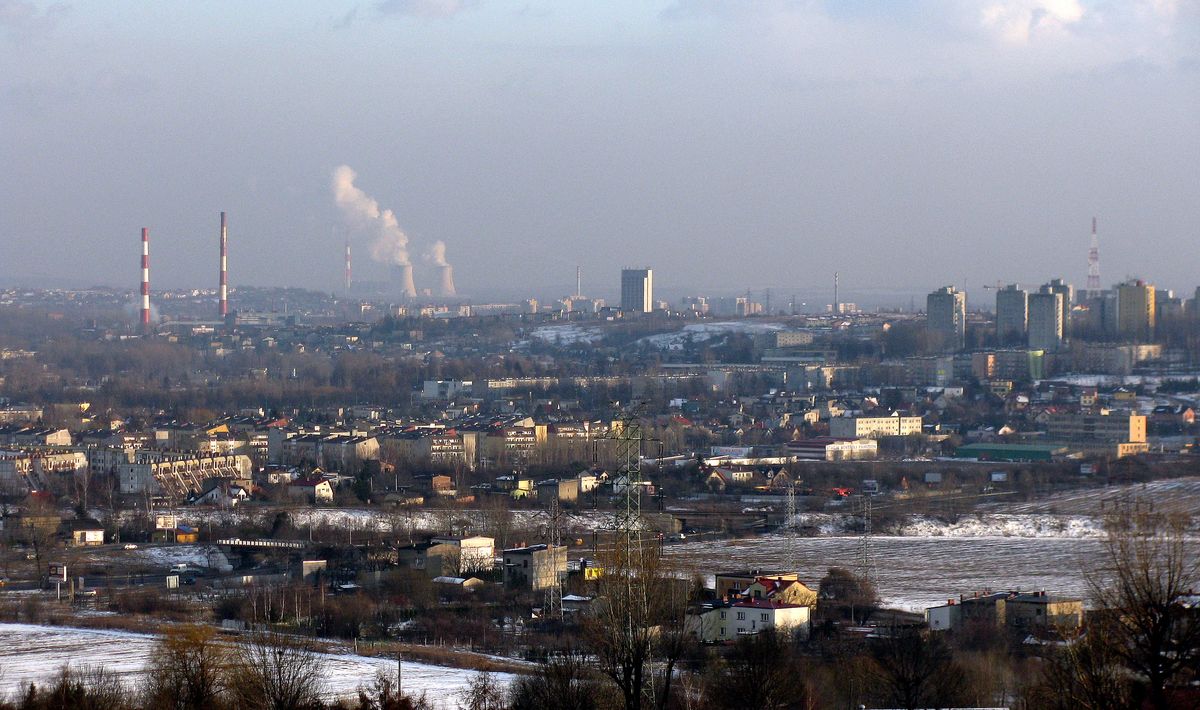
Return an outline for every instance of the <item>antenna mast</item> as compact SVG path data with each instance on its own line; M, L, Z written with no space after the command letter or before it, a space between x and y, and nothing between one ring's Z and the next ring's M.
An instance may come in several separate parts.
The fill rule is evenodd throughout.
M1092 230L1091 241L1088 258L1087 294L1089 299L1099 297L1101 288L1099 258L1099 253L1097 233L1097 221L1094 216L1092 219Z

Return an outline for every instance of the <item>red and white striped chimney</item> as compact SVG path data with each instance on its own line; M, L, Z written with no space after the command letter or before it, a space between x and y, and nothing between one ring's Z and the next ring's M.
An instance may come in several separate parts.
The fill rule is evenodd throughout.
M220 214L220 263L219 286L219 316L223 319L227 316L228 312L227 289L227 225L226 214L223 210Z
M150 326L149 272L149 228L142 228L142 261L141 302L141 323L143 330L148 331Z

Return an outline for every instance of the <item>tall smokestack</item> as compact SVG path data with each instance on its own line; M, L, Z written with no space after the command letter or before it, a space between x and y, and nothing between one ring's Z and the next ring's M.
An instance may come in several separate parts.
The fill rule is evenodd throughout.
M223 210L220 214L220 262L219 285L219 314L220 318L225 319L228 314L227 285L227 223L226 214Z
M348 238L345 243L345 291L349 294L352 284L351 258L351 246Z
M141 324L143 331L148 332L150 328L149 272L149 232L148 228L142 228L142 270L141 293Z
M416 294L415 284L413 276L413 266L410 264L402 264L395 266L399 271L399 284L402 295L407 298L415 298Z
M452 272L452 265L445 264L440 267L441 272L440 289L439 295L445 297L456 295Z
M577 265L576 272L576 289L574 294L576 298L582 298L581 283L581 266Z

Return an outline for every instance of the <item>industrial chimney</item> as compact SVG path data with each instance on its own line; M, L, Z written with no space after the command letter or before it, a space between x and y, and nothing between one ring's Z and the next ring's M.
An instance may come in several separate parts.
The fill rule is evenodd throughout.
M401 294L407 298L415 298L417 293L413 276L413 268L411 264L402 264L395 267L398 271L399 286Z
M143 331L148 332L150 327L149 273L149 253L148 249L149 239L149 229L142 227L142 270L141 293L141 324Z
M351 246L348 238L345 243L345 291L348 295L351 289L352 285L351 256Z
M227 225L226 214L223 210L220 214L220 262L219 285L219 315L221 319L225 319L228 314L227 287Z
M452 272L452 265L446 264L440 267L441 272L440 287L439 295L445 297L451 297L456 295Z

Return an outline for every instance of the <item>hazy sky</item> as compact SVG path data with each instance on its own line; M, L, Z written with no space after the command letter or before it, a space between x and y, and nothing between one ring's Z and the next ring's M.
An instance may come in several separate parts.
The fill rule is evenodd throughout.
M418 288L434 285L421 257L434 240L443 240L461 293L569 293L582 263L585 292L612 297L621 265L652 265L659 287L704 292L817 287L839 269L846 299L874 288L925 290L946 283L1037 282L1057 274L1083 285L1091 215L1099 216L1104 283L1134 274L1189 293L1200 281L1200 5L1188 0L665 1L469 0L131 2L120 0L57 3L0 0L0 282L137 285L140 226L151 227L154 282L160 286L216 286L218 211L230 212L231 283L335 288L341 280L345 225L331 190L331 174L342 163L357 171L356 186L395 214L417 268ZM368 232L352 230L358 276L379 278L385 270L368 262Z

